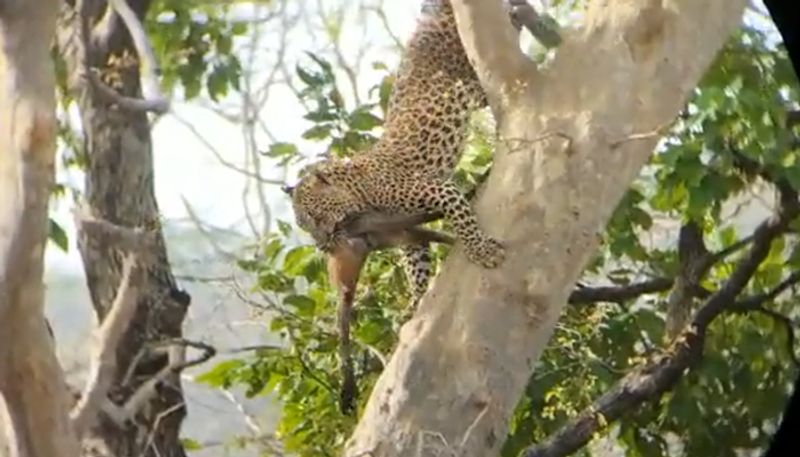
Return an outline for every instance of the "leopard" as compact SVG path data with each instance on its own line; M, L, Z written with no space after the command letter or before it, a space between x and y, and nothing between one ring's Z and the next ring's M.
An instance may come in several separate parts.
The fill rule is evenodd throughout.
M406 215L439 212L448 221L470 261L488 269L497 268L505 259L505 244L486 233L479 225L469 201L452 179L464 146L472 114L488 105L487 96L462 44L450 0L424 0L416 28L407 42L397 70L388 103L381 137L365 151L348 158L328 158L307 168L295 185L284 189L290 195L297 225L309 233L322 251L330 252L343 235L336 227L352 214L371 212ZM416 297L425 292L431 276L431 255L429 243L404 245L406 274Z

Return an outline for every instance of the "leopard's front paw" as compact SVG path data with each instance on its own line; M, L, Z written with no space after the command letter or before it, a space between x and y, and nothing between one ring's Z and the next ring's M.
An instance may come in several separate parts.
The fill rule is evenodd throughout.
M493 269L500 265L504 261L506 252L503 244L499 241L490 237L486 237L474 245L467 253L470 260L488 269Z

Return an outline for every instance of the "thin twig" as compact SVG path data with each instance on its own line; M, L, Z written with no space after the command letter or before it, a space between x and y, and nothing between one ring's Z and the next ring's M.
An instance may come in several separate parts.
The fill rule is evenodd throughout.
M149 450L152 446L156 455L160 455L155 445L155 437L161 422L165 418L169 415L185 407L185 403L181 401L160 412L156 417L153 426L148 435L147 444L142 449L138 457L142 457L147 454L148 448Z
M729 256L742 249L751 243L754 239L752 234L741 239L727 247L708 257L707 260L706 268L709 268L715 264L723 260Z

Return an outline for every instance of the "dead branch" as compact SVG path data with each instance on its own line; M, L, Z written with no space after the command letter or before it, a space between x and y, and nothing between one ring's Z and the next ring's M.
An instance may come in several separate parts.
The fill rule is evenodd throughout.
M162 455L155 443L155 438L162 420L171 414L185 407L185 403L181 401L160 412L156 417L151 431L149 432L146 444L139 453L138 457L144 457L150 448L153 448L154 454L157 455Z
M116 370L116 353L119 343L135 315L137 300L136 285L137 281L134 277L136 259L133 254L129 254L124 260L121 281L111 309L97 330L93 338L92 351L89 379L85 386L80 399L71 412L70 415L76 434L80 437L91 427L97 417L97 413L112 386L114 374Z
M158 387L166 382L173 376L190 367L204 363L216 355L216 349L208 344L184 339L174 339L150 345L148 349L167 352L168 362L165 366L136 389L121 406L115 404L108 399L103 405L103 411L121 428L126 422L131 421L144 405L158 395ZM202 351L201 355L194 359L186 360L185 350L188 346ZM141 357L136 357L133 362L137 362Z

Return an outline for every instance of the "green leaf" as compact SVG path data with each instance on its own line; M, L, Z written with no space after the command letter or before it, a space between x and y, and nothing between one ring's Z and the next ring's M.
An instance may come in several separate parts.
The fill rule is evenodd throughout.
M324 59L311 52L305 52L320 68L325 76L325 82L333 82L334 76L331 64Z
M281 273L269 271L264 271L259 273L258 282L258 287L265 291L280 293L284 293L290 291L292 288L292 282Z
M388 105L393 88L394 78L393 76L387 76L383 78L379 88L379 103L381 108L384 113L386 113L388 109Z
M238 370L246 365L243 361L236 359L231 359L219 363L210 370L196 377L195 382L207 384L216 387L227 387L231 381L231 379Z
M296 145L292 143L281 142L277 142L270 145L269 150L265 153L269 157L280 157L290 155L294 155L300 153Z
M336 113L330 111L324 110L319 110L307 113L303 118L316 123L330 121L335 121L338 117Z
M313 300L308 297L304 295L289 295L284 298L283 302L288 305L296 309L298 314L302 316L308 316L313 315L316 304Z
M68 252L68 237L66 233L62 227L52 219L49 219L49 227L48 238L55 243L58 248L64 252Z
M292 226L288 223L284 221L278 219L277 224L279 228L279 230L283 236L288 237L292 231Z
M297 276L301 274L307 263L312 260L316 249L312 246L301 246L292 249L287 254L284 260L283 269L286 274L290 276Z
M296 72L301 81L311 88L315 88L323 85L324 81L322 78L307 71L298 65L296 68Z
M645 230L649 230L652 226L653 222L652 217L645 211L637 207L633 207L629 213L631 222Z
M307 130L302 134L302 138L309 140L321 140L329 137L332 129L332 126L328 124L320 124L322 125L317 125Z
M194 439L188 438L180 438L180 442L185 451L193 451L202 450L203 448L202 444Z
M208 75L206 82L206 88L211 99L216 102L219 98L224 96L227 94L228 86L228 76L224 67L219 66L215 66L214 70Z
M351 128L362 131L369 131L381 125L383 121L381 119L366 111L358 110L350 115L348 122Z

